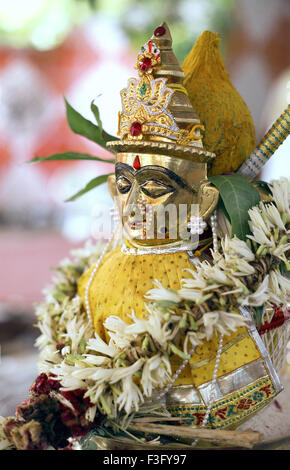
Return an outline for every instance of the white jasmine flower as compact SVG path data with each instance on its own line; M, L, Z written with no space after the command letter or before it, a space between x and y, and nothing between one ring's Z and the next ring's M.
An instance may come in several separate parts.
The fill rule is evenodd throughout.
M144 394L148 397L152 395L153 387L154 389L156 385L162 386L158 379L158 369L160 366L162 361L160 355L155 355L145 362L142 373L141 384L143 388Z
M217 311L204 314L202 318L198 323L204 325L205 334L207 340L211 339L213 336L219 332L221 334L228 335L232 332L236 331L237 328L246 324L246 320L240 314Z
M110 341L109 345L102 340L96 333L95 337L90 339L87 344L87 348L88 350L92 350L110 357L114 357L117 354L118 350Z
M269 251L271 252L271 254L275 256L286 264L290 260L286 257L285 253L289 251L290 249L290 243L285 243L280 245Z
M202 270L199 269L197 272L193 271L189 269L184 269L189 272L192 276L191 278L184 278L181 280L182 286L183 288L197 290L202 290L206 288L208 284L207 284L206 280L202 277ZM179 289L179 294L182 298L182 295Z
M78 389L82 389L86 388L84 382L78 378L74 377L73 377L72 373L77 369L73 366L70 366L63 361L59 364L58 364L51 368L49 372L54 373L56 377L57 378L55 379L60 381L62 386L62 390L66 390L66 391Z
M53 343L54 341L53 334L53 330L51 325L51 321L50 317L47 317L45 322L39 322L38 325L37 325L41 333L41 335L36 339L35 346L41 349L43 349L49 343Z
M234 257L235 260L237 257L249 262L254 261L255 257L254 253L251 250L245 242L239 239L235 236L233 238L229 238L227 235L221 242L222 247L222 251L226 259Z
M209 263L205 262L203 267L203 271L204 277L206 277L212 283L214 282L220 284L227 284L229 283L229 279L227 275L216 265L210 265Z
M274 204L266 204L268 205L263 204L261 208L261 209L272 225L274 227L278 227L281 231L286 231L286 228L283 222L280 214L277 208Z
M146 306L146 308L149 314L147 322L147 331L152 337L155 340L159 343L161 347L166 347L167 343L172 337L173 332L168 326L169 322L164 322L163 314L157 308Z
M277 304L290 302L290 280L280 274L278 270L272 270L269 274L269 289L270 301Z
M73 371L72 372L72 376L83 380L89 379L96 382L100 382L112 380L111 379L114 370L115 369L98 367L94 368L88 367L90 368L77 368Z
M238 327L241 327L246 325L247 321L241 314L237 313L225 312L221 311L220 314L220 318L224 332L225 335L229 335L231 332L235 332Z
M208 299L212 296L213 293L206 293L208 294L204 295L203 291L199 291L191 289L187 289L183 288L178 291L180 296L184 299L187 300L193 301L194 302L199 303ZM209 287L212 288L212 286Z
M59 378L61 383L62 388L61 389L65 391L69 391L78 389L82 389L86 388L86 387L85 383L77 378L76 378L71 375L64 375L62 376L58 376L58 380Z
M136 337L132 333L128 331L128 324L118 317L112 315L105 320L104 325L106 328L111 339L111 343L115 345L119 349L125 348L130 345L130 341L131 341Z
M167 289L163 287L161 283L157 280L155 280L154 284L159 287L149 290L144 297L150 300L161 301L166 301L176 303L180 302L180 298L177 293L177 292L172 289Z
M183 347L183 350L185 354L188 354L190 349L193 347L195 348L196 347L202 345L203 341L205 337L205 333L200 331L194 332L191 331L186 334L186 335Z
M97 403L100 397L103 393L105 389L106 385L107 386L105 382L101 382L88 389L84 396L86 398L90 398L91 403Z
M206 339L208 340L213 336L215 331L216 331L216 326L219 320L219 313L217 312L210 312L212 313L207 313L203 315L202 319L198 322L199 326L202 323L205 329Z
M115 332L122 334L126 334L126 330L128 326L128 323L126 323L120 318L116 316L112 315L105 320L104 325L105 326L107 330Z
M273 194L273 198L276 204L279 211L279 212L284 213L289 213L290 195L290 181L286 178L283 177L278 180L274 180L270 182L272 194Z
M61 358L58 353L54 344L50 344L50 345L45 346L40 352L39 356L38 367L41 372L49 372L53 364L57 364L61 362Z
M89 364L96 366L100 366L103 365L108 364L110 363L110 359L108 357L102 356L98 356L91 354L85 354L84 357L84 361Z
M268 237L261 229L257 227L250 221L249 220L249 225L253 234L254 235L247 235L248 238L252 240L261 245L263 245L266 247L274 247L275 243L273 237Z
M237 277L247 276L255 273L255 268L251 265L245 259L236 257L231 257L233 258L224 259L220 260L219 265L219 267L223 269L224 271L228 271L228 273L232 278L232 276Z
M248 214L249 212L250 219L249 224L252 231L252 227L254 227L260 232L264 234L266 238L270 237L271 235L271 228L269 223L266 219L266 218L262 216L261 210L259 206L254 206L253 208L249 209Z
M127 323L127 327L125 333L127 337L132 338L130 337L135 338L135 335L142 334L148 331L148 321L145 317L141 319L136 317L135 313L132 309L132 311L131 315L128 315L132 320L134 322L128 325Z
M122 379L122 394L118 397L117 402L120 411L124 408L127 414L131 413L133 410L138 411L139 407L139 404L145 402L141 391L137 385L133 381L132 376L129 376Z
M145 360L141 357L140 359L130 366L126 367L122 367L111 369L112 373L110 379L110 383L113 384L124 378L128 376L133 376L142 366Z

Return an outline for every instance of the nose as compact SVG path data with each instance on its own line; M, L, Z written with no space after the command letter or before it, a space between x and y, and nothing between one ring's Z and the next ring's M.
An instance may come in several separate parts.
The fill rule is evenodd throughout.
M137 182L134 182L132 186L131 190L125 203L123 210L123 216L130 218L134 218L142 216L141 215L140 209L138 203L139 202L137 202L140 196L140 188Z

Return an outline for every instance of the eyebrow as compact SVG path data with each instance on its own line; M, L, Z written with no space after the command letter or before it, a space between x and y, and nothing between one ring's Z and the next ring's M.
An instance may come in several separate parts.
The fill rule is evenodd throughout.
M119 176L123 171L131 174L134 178L138 175L142 175L142 173L146 173L149 170L154 170L167 176L172 180L178 184L181 188L186 189L192 192L193 188L189 186L186 182L173 171L158 165L149 165L139 168L141 169L136 170L131 166L127 164L121 162L117 162L115 168L116 176Z

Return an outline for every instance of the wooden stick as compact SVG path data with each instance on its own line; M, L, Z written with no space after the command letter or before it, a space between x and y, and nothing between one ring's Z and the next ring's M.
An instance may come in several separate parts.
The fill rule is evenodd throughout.
M135 424L150 423L154 424L152 423L158 422L158 423L162 421L171 422L175 421L179 422L188 420L192 420L192 417L174 417L168 416L170 417L163 416L157 417L159 416L152 416L148 417L136 417L133 422Z
M222 444L229 446L251 448L261 440L262 436L260 433L249 430L250 431L236 431L216 429L193 428L188 426L178 426L153 424L151 429L149 428L148 423L141 424L133 422L132 423L127 430L160 435L164 435L190 439L200 439L217 441Z

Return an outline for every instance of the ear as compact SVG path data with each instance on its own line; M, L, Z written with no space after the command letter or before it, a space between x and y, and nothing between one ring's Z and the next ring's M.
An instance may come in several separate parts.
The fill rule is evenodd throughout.
M219 196L219 192L217 188L211 184L208 180L204 180L201 184L199 188L198 194L199 214L204 220L208 219L211 214L215 209L217 205Z
M107 181L109 191L112 198L113 200L117 195L117 190L116 183L116 179L114 174L112 174L108 176Z

